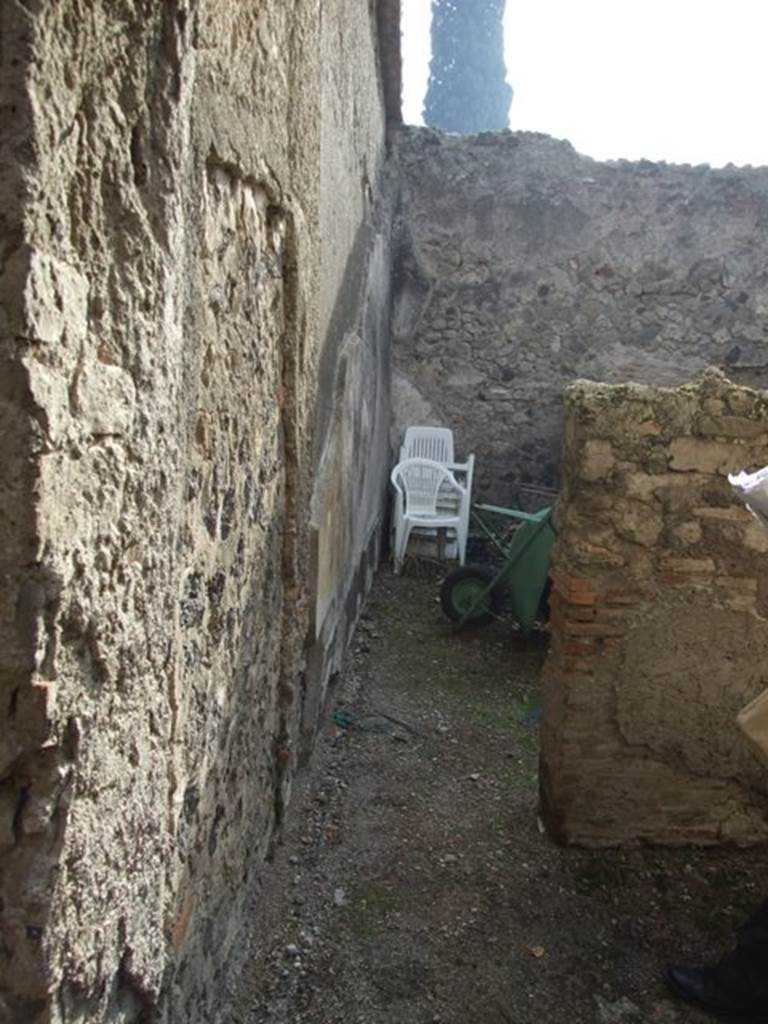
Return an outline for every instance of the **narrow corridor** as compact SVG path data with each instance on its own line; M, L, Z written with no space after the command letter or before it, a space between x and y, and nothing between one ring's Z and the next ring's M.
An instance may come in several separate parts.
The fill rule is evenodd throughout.
M669 999L660 981L660 969L667 958L696 960L717 953L762 891L760 851L635 849L623 851L589 851L557 848L541 833L537 818L538 673L547 638L520 639L506 622L457 635L443 618L436 598L440 577L413 573L398 579L382 570L357 631L344 675L336 684L317 746L311 778L304 777L292 803L284 840L264 874L264 900L255 915L251 975L245 978L232 1024L428 1024L614 1024L618 1022L693 1022L707 1018Z

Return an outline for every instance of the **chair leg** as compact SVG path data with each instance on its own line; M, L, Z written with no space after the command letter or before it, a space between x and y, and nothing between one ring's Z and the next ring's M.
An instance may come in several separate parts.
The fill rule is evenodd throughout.
M396 561L396 553L398 549L399 539L403 524L403 500L400 494L396 492L393 507L393 513L391 525L391 534L390 538L392 547L393 561Z
M402 566L404 561L411 529L411 524L402 519L398 525L398 529L396 534L394 558L395 573L399 575L402 570Z
M459 562L461 566L465 565L466 550L467 542L467 532L461 529L457 530L457 539Z
M402 546L402 537L406 524L402 519L398 519L394 528L394 543L392 547L392 560L394 567L394 574L399 576L402 566L402 555L399 553Z

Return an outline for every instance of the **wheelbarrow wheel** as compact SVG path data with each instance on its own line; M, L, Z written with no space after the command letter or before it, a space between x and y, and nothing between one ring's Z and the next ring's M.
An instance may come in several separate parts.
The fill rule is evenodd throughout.
M492 569L481 566L463 566L451 572L443 582L440 592L440 604L445 615L455 622L467 621L477 625L489 622L496 617L500 611L502 603L502 596L497 589L484 593L497 574Z

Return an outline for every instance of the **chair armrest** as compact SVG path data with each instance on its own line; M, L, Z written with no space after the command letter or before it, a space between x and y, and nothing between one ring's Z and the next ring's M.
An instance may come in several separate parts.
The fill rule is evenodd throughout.
M399 482L398 481L397 476L400 464L398 463L392 470L390 474L390 482L396 491L399 496L402 497L404 492Z

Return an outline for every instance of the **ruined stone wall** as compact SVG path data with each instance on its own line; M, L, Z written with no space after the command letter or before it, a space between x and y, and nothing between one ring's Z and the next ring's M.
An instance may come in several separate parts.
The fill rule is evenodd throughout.
M376 547L385 461L389 219L383 186L384 124L373 8L350 0L319 4L204 0L64 0L60 4L0 4L0 108L4 125L0 153L0 416L2 431L0 694L3 723L0 753L0 1018L10 1024L156 1020L215 1023L225 1013L227 972L235 969L263 863L289 795L302 737L308 744L330 668L340 657ZM318 607L319 564L330 559L315 525L328 519L329 494L343 515L346 548L363 567L337 564L323 574L323 603Z
M515 499L515 481L557 484L564 384L576 379L667 384L682 383L709 365L738 368L767 365L764 337L768 320L768 170L691 168L628 162L599 163L577 154L568 143L529 133L502 133L463 138L412 128L400 131L398 148L403 184L394 377L398 426L415 416L454 426L462 452L475 451L477 491L502 503Z
M675 389L578 383L567 390L562 492L555 512L558 538L553 557L552 644L545 668L541 774L543 815L552 834L563 842L599 845L648 841L664 843L765 842L768 838L768 773L748 750L734 722L737 711L768 686L768 533L733 496L726 473L768 464L768 399L764 392L736 386L712 370L699 383Z

